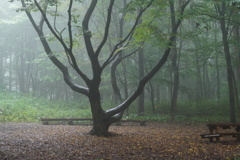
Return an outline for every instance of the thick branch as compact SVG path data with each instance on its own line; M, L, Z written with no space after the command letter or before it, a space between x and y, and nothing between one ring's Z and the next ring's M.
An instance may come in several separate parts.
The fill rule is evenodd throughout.
M39 28L42 30L43 29L44 19L42 16L41 19L39 23ZM46 1L44 5L43 11L46 12L48 4L48 1Z
M83 31L83 35L87 52L90 59L93 71L93 78L100 75L102 72L102 70L99 63L98 56L99 55L95 54L92 44L91 39L92 34L90 30L89 29L89 21L96 7L98 1L96 0L92 0L92 1L86 13L82 22ZM88 84L90 84L89 82Z
M92 35L91 31L89 31L89 21L95 8L97 4L97 0L92 0L92 1L86 13L82 22L83 32L83 34L84 38L87 51L88 54L90 59L92 58L94 54L94 50L90 39Z
M62 39L54 29L50 23L47 17L46 16L45 12L44 12L37 1L38 0L34 0L35 4L40 12L41 12L42 16L48 27L53 34L61 44L63 47L67 56L70 56L72 63L72 64L70 63L72 66L81 77L86 83L89 83L89 80L85 74L80 70L78 66L75 58L72 52L72 48L70 47L69 49L67 46L63 39ZM69 8L70 10L71 8L71 4ZM71 32L68 34L72 34ZM72 3L72 0L71 1L70 3Z

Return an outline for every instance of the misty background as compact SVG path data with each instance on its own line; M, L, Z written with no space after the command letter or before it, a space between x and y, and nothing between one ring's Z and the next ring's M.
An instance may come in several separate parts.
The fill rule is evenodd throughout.
M224 53L222 34L219 22L216 18L209 16L202 15L204 11L210 9L205 5L202 9L197 5L202 1L194 1L187 11L187 17L180 28L176 44L167 62L154 78L146 85L144 92L144 114L138 112L138 101L132 104L125 116L128 117L136 117L140 115L148 119L163 121L169 121L171 112L175 112L175 120L180 121L184 120L191 121L229 121L229 105L227 71L226 59ZM0 2L0 78L1 100L0 109L1 113L0 117L0 121L36 121L44 117L90 117L91 115L88 100L85 96L78 94L73 91L66 85L60 72L52 63L47 56L43 48L37 35L25 13L20 10L21 4L17 1L11 3L6 0ZM139 80L139 70L141 67L143 74L148 72L162 55L165 45L164 41L169 30L170 21L167 17L169 10L166 3L166 9L157 13L152 9L143 16L143 27L139 27L133 41L129 47L124 52L130 53L141 45L143 56L141 65L138 52L131 55L131 57L123 61L117 71L117 78L122 94L126 97L134 91ZM81 39L81 28L80 23L84 12L87 8L89 1L74 7L80 11L73 13L78 21L74 27L74 34L79 36L74 45L80 67L83 68L85 74L91 77L92 73L86 51ZM240 78L239 63L239 23L230 22L228 28L228 44L230 48L232 65L238 87ZM104 27L104 23L106 18L103 9L108 6L102 1L93 17L93 21L91 28L96 44L100 41ZM103 74L101 88L103 106L107 109L114 103L114 99L111 85L110 72L110 67ZM105 47L100 59L105 60L112 46L117 40L118 21L120 8L117 2L115 8L112 19L110 38L108 43ZM46 32L50 43L54 50L54 54L58 56L62 61L67 63L67 59L63 55L64 50L59 46L57 41L46 28ZM179 77L177 102L175 110L171 110L174 84L174 77L177 73ZM64 30L64 25L66 13L66 8L63 3L59 10L60 14L57 21L57 26L59 31ZM127 31L133 22L134 15L130 13L126 15L124 27ZM157 18L153 21L150 29L144 27L151 19L151 14L155 14ZM75 81L85 85L75 72L71 71ZM233 19L239 15L238 10L235 15L231 14L229 19ZM236 108L237 117L239 117L239 107L237 103ZM146 41L143 45L139 42L144 39ZM36 18L39 18L39 14L35 13ZM217 15L214 11L210 13ZM53 17L49 18L54 21Z

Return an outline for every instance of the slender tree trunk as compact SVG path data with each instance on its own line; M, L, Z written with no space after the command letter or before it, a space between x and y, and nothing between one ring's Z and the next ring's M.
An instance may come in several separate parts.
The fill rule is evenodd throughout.
M211 89L209 76L208 73L209 75L208 71L209 73L208 68L208 64L206 61L203 67L203 82L204 96L205 99L209 99L211 96Z
M17 69L18 75L19 89L21 93L25 93L26 92L25 87L25 74L24 67L25 69L24 65L25 67L25 62L23 53L22 52L18 60L20 61L20 64L18 64L19 67Z
M223 17L224 18L219 19L222 35L223 44L227 67L227 71L228 87L229 95L230 113L230 122L232 123L236 123L235 103L234 83L234 78L231 59L230 50L228 40L228 33L226 24L224 16L227 16L225 15L226 7L226 3L222 1L221 8L219 4L217 7L217 8L219 15Z
M237 105L239 110L240 110L240 106L238 96L239 94L238 89L240 85L240 51L239 47L240 41L239 28L240 30L239 24L235 24L233 30L234 28L233 35L235 41L234 44L234 52L236 59L236 63L235 61L236 65L235 70L236 72L235 83L234 87L235 85L236 99ZM237 16L238 14L238 8L235 9L235 14L233 15Z
M139 80L141 80L144 76L144 52L143 48L140 48L138 52L138 64ZM143 116L144 114L144 97L145 99L144 92L144 88L141 94L138 99L138 116Z
M239 46L240 42L239 28L240 30L239 24L235 23L233 29L233 37L235 41L234 44L234 48L233 48L236 59L236 79L238 83L239 86L240 80L240 50ZM237 8L235 8L234 12L234 16L239 16L238 11L240 10Z
M155 108L154 95L154 88L151 82L152 81L149 81L148 86L149 86L148 89L150 100L151 101L152 113L155 114L156 112Z
M123 69L123 79L124 93L124 99L127 99L129 96L128 92L128 88L127 73L126 60L124 60L122 61ZM126 114L129 115L129 108L126 109Z
M199 59L199 54L198 52L194 53L196 54L196 65L197 79L197 96L196 98L198 103L199 101L199 100L203 98L203 86L202 79L201 66L199 61L200 57Z
M216 66L215 64L216 68L216 76L217 86L217 90L216 95L217 93L217 98L219 101L221 97L220 92L220 88L221 90L220 85L220 76L219 61L219 53L217 45L216 47L217 41L217 34L218 33L214 32L215 49L215 60L216 58L215 62L216 60Z
M175 48L172 49L173 53L172 51L173 55L172 62L173 75L174 73L173 78L173 88L172 93L171 108L171 120L174 121L175 114L176 110L177 102L178 95L179 81L179 73L177 63L177 54L176 45Z
M229 95L230 111L230 121L231 123L235 123L236 122L235 107L235 97L234 90L233 77L233 73L232 69L231 60L229 49L228 42L225 40L224 39L227 38L227 37L224 32L223 30L223 40L224 46L224 50L227 66L227 75L228 83Z
M9 52L9 80L8 78L9 82L8 80L9 88L8 88L11 92L12 88L12 69L13 71L12 64L12 47Z
M4 69L4 64L3 55L0 55L0 89L5 88L4 83L4 72L3 67Z
M173 45L172 54L172 63L173 79L173 88L171 94L172 92L171 101L171 106L170 110L171 116L171 121L174 121L176 109L177 103L178 94L179 82L179 74L178 61L177 48L176 43L176 39ZM175 9L174 4L174 0L170 0L170 5L171 15L172 13L171 21L172 25L176 25ZM181 3L181 2L182 1L178 2ZM181 6L180 4L179 6Z
M144 52L143 45L138 51L138 76L139 82L144 76ZM144 93L144 89L143 89L141 94L140 95L138 99L138 107L137 112L138 116L143 116L144 114L144 105L145 99L144 101L145 96ZM140 18L139 23L140 26L142 24L142 20Z

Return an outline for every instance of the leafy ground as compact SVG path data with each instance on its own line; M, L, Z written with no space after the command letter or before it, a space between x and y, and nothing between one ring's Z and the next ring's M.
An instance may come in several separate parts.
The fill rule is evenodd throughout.
M106 160L110 159L119 160L129 159L133 160L152 159L188 159L192 160L201 159L238 159L235 157L240 157L240 143L235 142L233 138L230 137L221 139L223 140L219 143L211 143L206 139L201 139L199 135L200 134L208 131L204 124L188 124L180 123L176 124L164 123L150 123L146 126L136 126L132 125L120 126L113 126L109 129L114 135L110 137L97 137L84 134L91 129L91 126L85 126L75 125L71 126L67 125L43 125L36 123L0 123L0 159L15 160L15 159L24 160L47 160L51 159L56 160L76 160L80 159L87 160L98 160L102 159Z

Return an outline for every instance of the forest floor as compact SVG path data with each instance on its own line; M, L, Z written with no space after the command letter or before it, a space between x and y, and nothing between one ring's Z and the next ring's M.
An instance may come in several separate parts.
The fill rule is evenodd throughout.
M178 160L182 159L186 160L221 159L237 159L240 155L240 143L234 141L233 137L223 137L219 143L210 143L208 139L202 139L198 134L207 133L208 130L205 124L165 123L149 123L145 126L126 125L122 126L111 126L110 131L115 134L110 137L99 137L87 135L86 134L91 128L91 126L69 125L44 125L36 123L0 123L0 159L3 160L72 160L125 160L131 159L129 160L174 159Z

